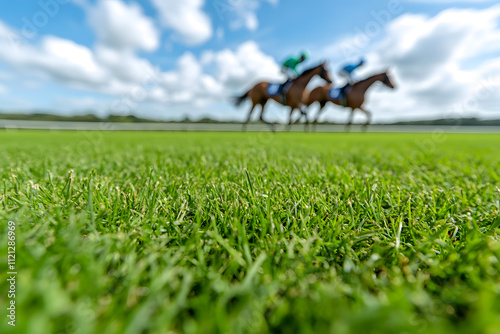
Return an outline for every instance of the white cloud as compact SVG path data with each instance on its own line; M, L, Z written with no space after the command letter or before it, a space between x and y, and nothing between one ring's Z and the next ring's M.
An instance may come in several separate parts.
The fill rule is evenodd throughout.
M100 0L95 7L88 7L88 19L89 23L96 33L100 43L117 50L136 50L153 51L158 48L160 34L151 19L143 14L142 9L139 5L134 3L126 4L118 0Z
M209 17L202 9L204 4L204 0L151 0L152 3L159 12L162 24L167 28L173 29L177 35L185 44L192 45L202 44L211 38L213 33L212 23Z
M259 21L256 13L262 2L267 2L275 6L278 4L279 0L246 0L242 1L230 1L218 3L214 3L215 8L222 20L228 18L230 21L230 27L233 29L245 28L251 31L255 31L259 26Z
M166 106L178 105L200 107L228 101L228 97L243 89L256 80L280 76L279 67L271 57L263 53L255 42L251 41L243 43L234 50L208 51L198 58L188 51L178 59L176 68L170 71L164 72L156 68L149 61L138 56L134 49L140 47L133 36L130 42L110 43L105 38L100 39L93 49L78 44L72 41L53 36L44 36L38 44L24 43L14 48L9 46L9 36L19 34L0 21L0 62L10 66L12 70L26 75L30 78L37 78L59 83L64 87L93 92L108 96L115 100L110 102L110 108L115 108L114 112L133 111L142 103L154 103ZM82 108L91 106L91 99L82 104Z
M156 91L152 98L160 102L168 102L176 104L205 104L221 98L224 91L223 86L212 77L204 73L201 63L189 52L187 52L178 59L177 70L168 72L162 74L160 82L162 91Z
M279 67L273 58L262 53L257 43L253 41L249 41L242 44L234 51L226 49L212 55L212 60L216 67L216 78L225 85L229 87L239 88L252 82L261 79L279 79L281 76Z
M154 68L149 61L137 57L134 53L127 51L118 51L114 49L98 45L95 49L95 56L101 66L107 70L110 76L118 80L129 83L140 82L146 74L155 72Z
M108 97L102 100L76 98L71 101L57 98L57 107L77 108L79 101L82 109L95 108L101 113L104 109L104 103L109 103L109 108L119 111L131 111L145 104L161 106L180 106L200 109L216 103L227 103L229 97L246 89L257 80L280 78L279 66L272 58L261 51L257 43L251 41L243 43L235 48L220 50L207 50L198 58L188 51L178 59L176 67L168 72L162 71L137 54L138 51L153 51L158 48L160 35L152 20L144 14L139 5L118 0L99 0L95 3L81 1L77 3L85 10L90 27L94 30L97 38L94 46L90 48L56 36L40 36L39 41L22 39L20 44L16 38L22 34L0 21L0 62L10 67L9 73L23 73L23 82L55 82L66 88L94 92ZM160 12L163 24L174 31L187 44L200 44L212 36L212 25L209 18L202 10L204 0L170 1L151 0ZM257 27L257 17L246 22L247 28ZM29 84L30 89L37 89L36 85ZM221 27L219 35L223 39L223 31ZM277 0L266 0L273 3Z
M72 41L52 36L47 36L42 41L40 57L37 61L34 57L33 64L43 67L49 68L62 77L72 78L73 77L80 77L87 78L91 81L98 81L102 74L93 54L91 50L84 46L79 45ZM31 62L28 55L25 60L27 63Z
M414 117L425 118L433 118L453 116L457 117L480 116L487 112L494 112L494 106L500 99L499 94L492 87L500 87L500 63L497 59L482 63L500 52L500 6L496 5L487 9L449 9L441 12L433 17L415 14L405 14L391 21L374 42L364 44L358 51L359 55L365 54L368 61L367 67L359 71L356 77L361 78L389 67L399 89L393 91L382 88L377 88L369 92L367 109L372 110L377 120L385 120ZM329 47L330 50L340 50L340 46L347 41L342 40Z
M210 103L227 102L229 97L244 90L257 81L261 80L281 78L279 67L273 58L263 53L255 41L249 41L240 45L234 50L226 49L219 51L207 51L198 59L192 54L187 52L179 58L176 70L162 74L161 85L162 90L154 92L152 98L159 102L169 102L177 104L194 104L198 106L206 106Z
M101 46L97 46L97 52L79 44L72 41L53 36L44 36L39 44L20 44L15 47L11 46L8 39L0 37L0 61L11 67L12 70L37 78L43 78L58 82L64 86L91 91L96 91L106 94L119 94L130 90L141 78L145 77L152 66L147 62L138 58L132 53L128 51L119 51ZM4 28L10 34L17 35L17 32L3 24ZM103 50L108 50L106 54ZM116 55L113 59L111 55Z
M91 50L84 46L79 45L71 41L52 36L47 36L42 39L39 45L20 44L13 46L8 39L2 39L0 35L0 60L22 72L29 73L37 73L58 80L77 85L79 84L92 85L102 81L104 77L104 73L97 63L95 58ZM3 25L5 30L14 35L18 35L13 31Z
M483 66L470 69L465 66L468 61L481 59L491 53L500 51L500 6L495 6L485 10L457 9L446 10L432 18L407 14L395 20L388 25L386 38L375 50L374 61L382 65L391 66L401 86L401 92L396 94L394 104L404 100L412 105L409 111L415 114L432 115L439 117L449 116L452 111L457 116L468 116L481 112L481 105L488 104L497 94L484 95L480 97L474 96L475 86L488 79L486 75L496 72L500 75L500 62L490 62L487 69ZM392 107L394 113L397 107Z
M259 80L277 80L281 78L279 66L273 58L263 52L255 41L247 41L235 47L218 50L205 50L199 57L187 51L178 59L175 67L168 71L160 71L150 61L139 56L138 50L152 51L158 46L159 33L148 41L127 30L115 41L111 36L119 32L124 22L116 21L93 25L99 40L91 48L54 36L40 36L39 42L31 41L15 44L12 37L20 34L0 21L0 62L9 67L9 75L23 74L23 80L43 77L45 82L58 82L64 87L99 93L105 100L88 100L80 106L90 108L94 105L102 111L106 102L112 107L123 100L130 110L142 109L146 105L155 110L208 109L221 103L228 104L228 97L244 91ZM358 73L360 78L389 67L398 87L396 91L378 88L370 92L367 106L379 121L410 116L427 117L442 117L455 110L467 116L469 112L495 113L500 101L500 59L492 59L492 55L500 54L500 5L483 10L461 9L448 9L435 16L407 14L398 17L382 28L380 34L371 43L364 43L359 52L368 58L368 65ZM100 22L112 12L106 14L94 12L99 8L104 12L115 5L140 27L139 31L155 31L152 21L145 16L138 5L127 5L117 0L104 0L88 8L89 21ZM345 39L325 49L335 55L341 45L349 41ZM190 2L201 14L202 1Z
M458 67L462 61L490 52L500 51L500 30L498 25L500 16L500 5L487 10L465 10L451 9L442 12L434 18L430 18L408 14L397 19L388 26L386 39L378 49L380 57L388 64L398 67L404 79L419 81L432 74L446 70L446 66L453 64Z
M0 95L6 94L8 91L7 87L1 84L0 85Z

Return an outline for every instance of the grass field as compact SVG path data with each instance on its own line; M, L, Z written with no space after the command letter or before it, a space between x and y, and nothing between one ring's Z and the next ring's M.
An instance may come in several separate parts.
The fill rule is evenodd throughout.
M500 333L500 135L285 134L0 132L0 239L2 278L7 269L8 220L16 223L16 332L8 325L4 306L0 332L37 333L440 333ZM0 305L7 305L8 282L1 279Z

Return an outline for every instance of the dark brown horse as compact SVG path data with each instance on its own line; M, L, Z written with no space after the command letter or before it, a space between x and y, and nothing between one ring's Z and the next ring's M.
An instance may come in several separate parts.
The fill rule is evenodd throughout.
M297 109L301 112L301 117L305 116L307 122L307 115L304 109L304 103L307 99L306 87L314 76L318 75L323 79L329 83L333 83L326 68L327 64L325 62L320 65L311 69L304 71L300 76L295 79L286 94L284 101L281 95L273 96L269 96L267 91L270 83L266 82L260 82L245 94L236 98L235 104L238 108L247 98L253 102L246 122L243 129L245 129L250 120L255 107L258 105L262 106L260 117L261 121L269 125L274 131L273 124L264 120L263 115L266 104L271 99L279 103L291 108L289 125L293 124L292 119L293 112Z
M346 94L345 101L335 99L335 100L330 97L330 92L333 87L331 84L314 89L309 95L305 105L309 107L316 102L320 102L320 109L318 112L315 123L317 123L322 112L327 103L330 102L351 109L349 120L347 126L348 130L352 123L355 109L358 109L365 113L367 117L367 121L364 125L365 129L371 122L371 113L364 108L363 105L365 101L365 95L368 90L375 82L379 81L383 83L384 85L393 89L395 88L387 72L385 72L370 77L351 86L346 88Z

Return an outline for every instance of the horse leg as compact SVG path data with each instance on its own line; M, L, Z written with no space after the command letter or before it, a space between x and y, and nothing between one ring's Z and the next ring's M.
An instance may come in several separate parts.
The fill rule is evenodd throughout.
M305 131L308 131L309 129L310 122L309 121L308 116L306 111L305 111L303 106L302 105L299 109L301 113L301 118L304 117L305 117L306 122L305 123Z
M350 128L352 124L353 120L354 114L355 109L352 108L350 114L348 122L346 126L346 132L350 132Z
M294 108L291 110L295 111L297 109L299 109L299 110L301 113L297 119L298 120L292 121L292 117L290 120L292 125L296 124L296 123L300 122L300 121L302 118L304 114L303 113L301 109L300 111L300 108ZM292 116L292 113L291 114Z
M316 118L314 122L317 123L319 122L320 116L322 115L322 111L323 112L326 105L326 102L321 102L320 105L320 107L317 114Z
M247 130L247 126L251 119L252 114L255 109L256 105L257 104L253 103L250 110L246 121L243 125L243 131L246 131Z
M264 119L263 116L265 109L265 107L268 101L266 99L264 102L264 99L261 103L262 107L260 115L260 120L266 124L270 126L272 132L275 132L274 123L269 122Z
M294 108L291 108L290 111L289 118L289 122L287 126L287 131L291 131L291 128L294 123L293 120L292 116L293 117Z
M314 122L314 129L316 132L318 122L319 124L319 120L322 113L323 112L326 105L326 102L320 102L320 109L318 111L316 118Z
M368 111L361 107L359 109L365 113L367 117L367 121L364 125L363 127L363 131L366 132L369 125L370 125L372 118L372 113Z

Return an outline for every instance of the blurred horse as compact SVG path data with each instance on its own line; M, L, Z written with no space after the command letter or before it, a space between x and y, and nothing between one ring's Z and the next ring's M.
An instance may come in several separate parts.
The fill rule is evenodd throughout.
M314 102L319 102L320 108L314 123L317 123L327 103L330 102L351 109L351 111L347 128L349 130L353 120L354 112L357 109L361 110L367 117L367 121L364 125L365 130L371 122L372 114L363 107L366 93L371 86L376 82L380 81L386 86L392 89L395 88L390 77L386 70L386 72L372 76L353 85L349 85L344 88L345 97L339 96L340 88L334 89L331 84L316 88L312 91L311 91L305 104L309 108ZM333 97L331 93L337 91L337 96Z
M306 88L310 81L317 75L329 83L332 83L332 81L326 67L327 66L326 61L320 65L305 71L301 75L291 82L291 85L284 95L280 94L269 95L268 89L271 84L267 82L263 82L259 83L242 96L236 98L235 104L238 108L246 99L251 99L252 105L247 120L243 128L245 131L247 125L250 121L253 111L258 104L262 106L260 117L260 120L270 126L274 132L274 124L268 122L263 119L263 115L266 104L271 99L281 104L291 108L290 115L289 126L293 125L292 118L293 113L297 108L301 113L297 123L304 115L308 124L307 114L304 109L304 104L303 102L307 100L307 95Z

